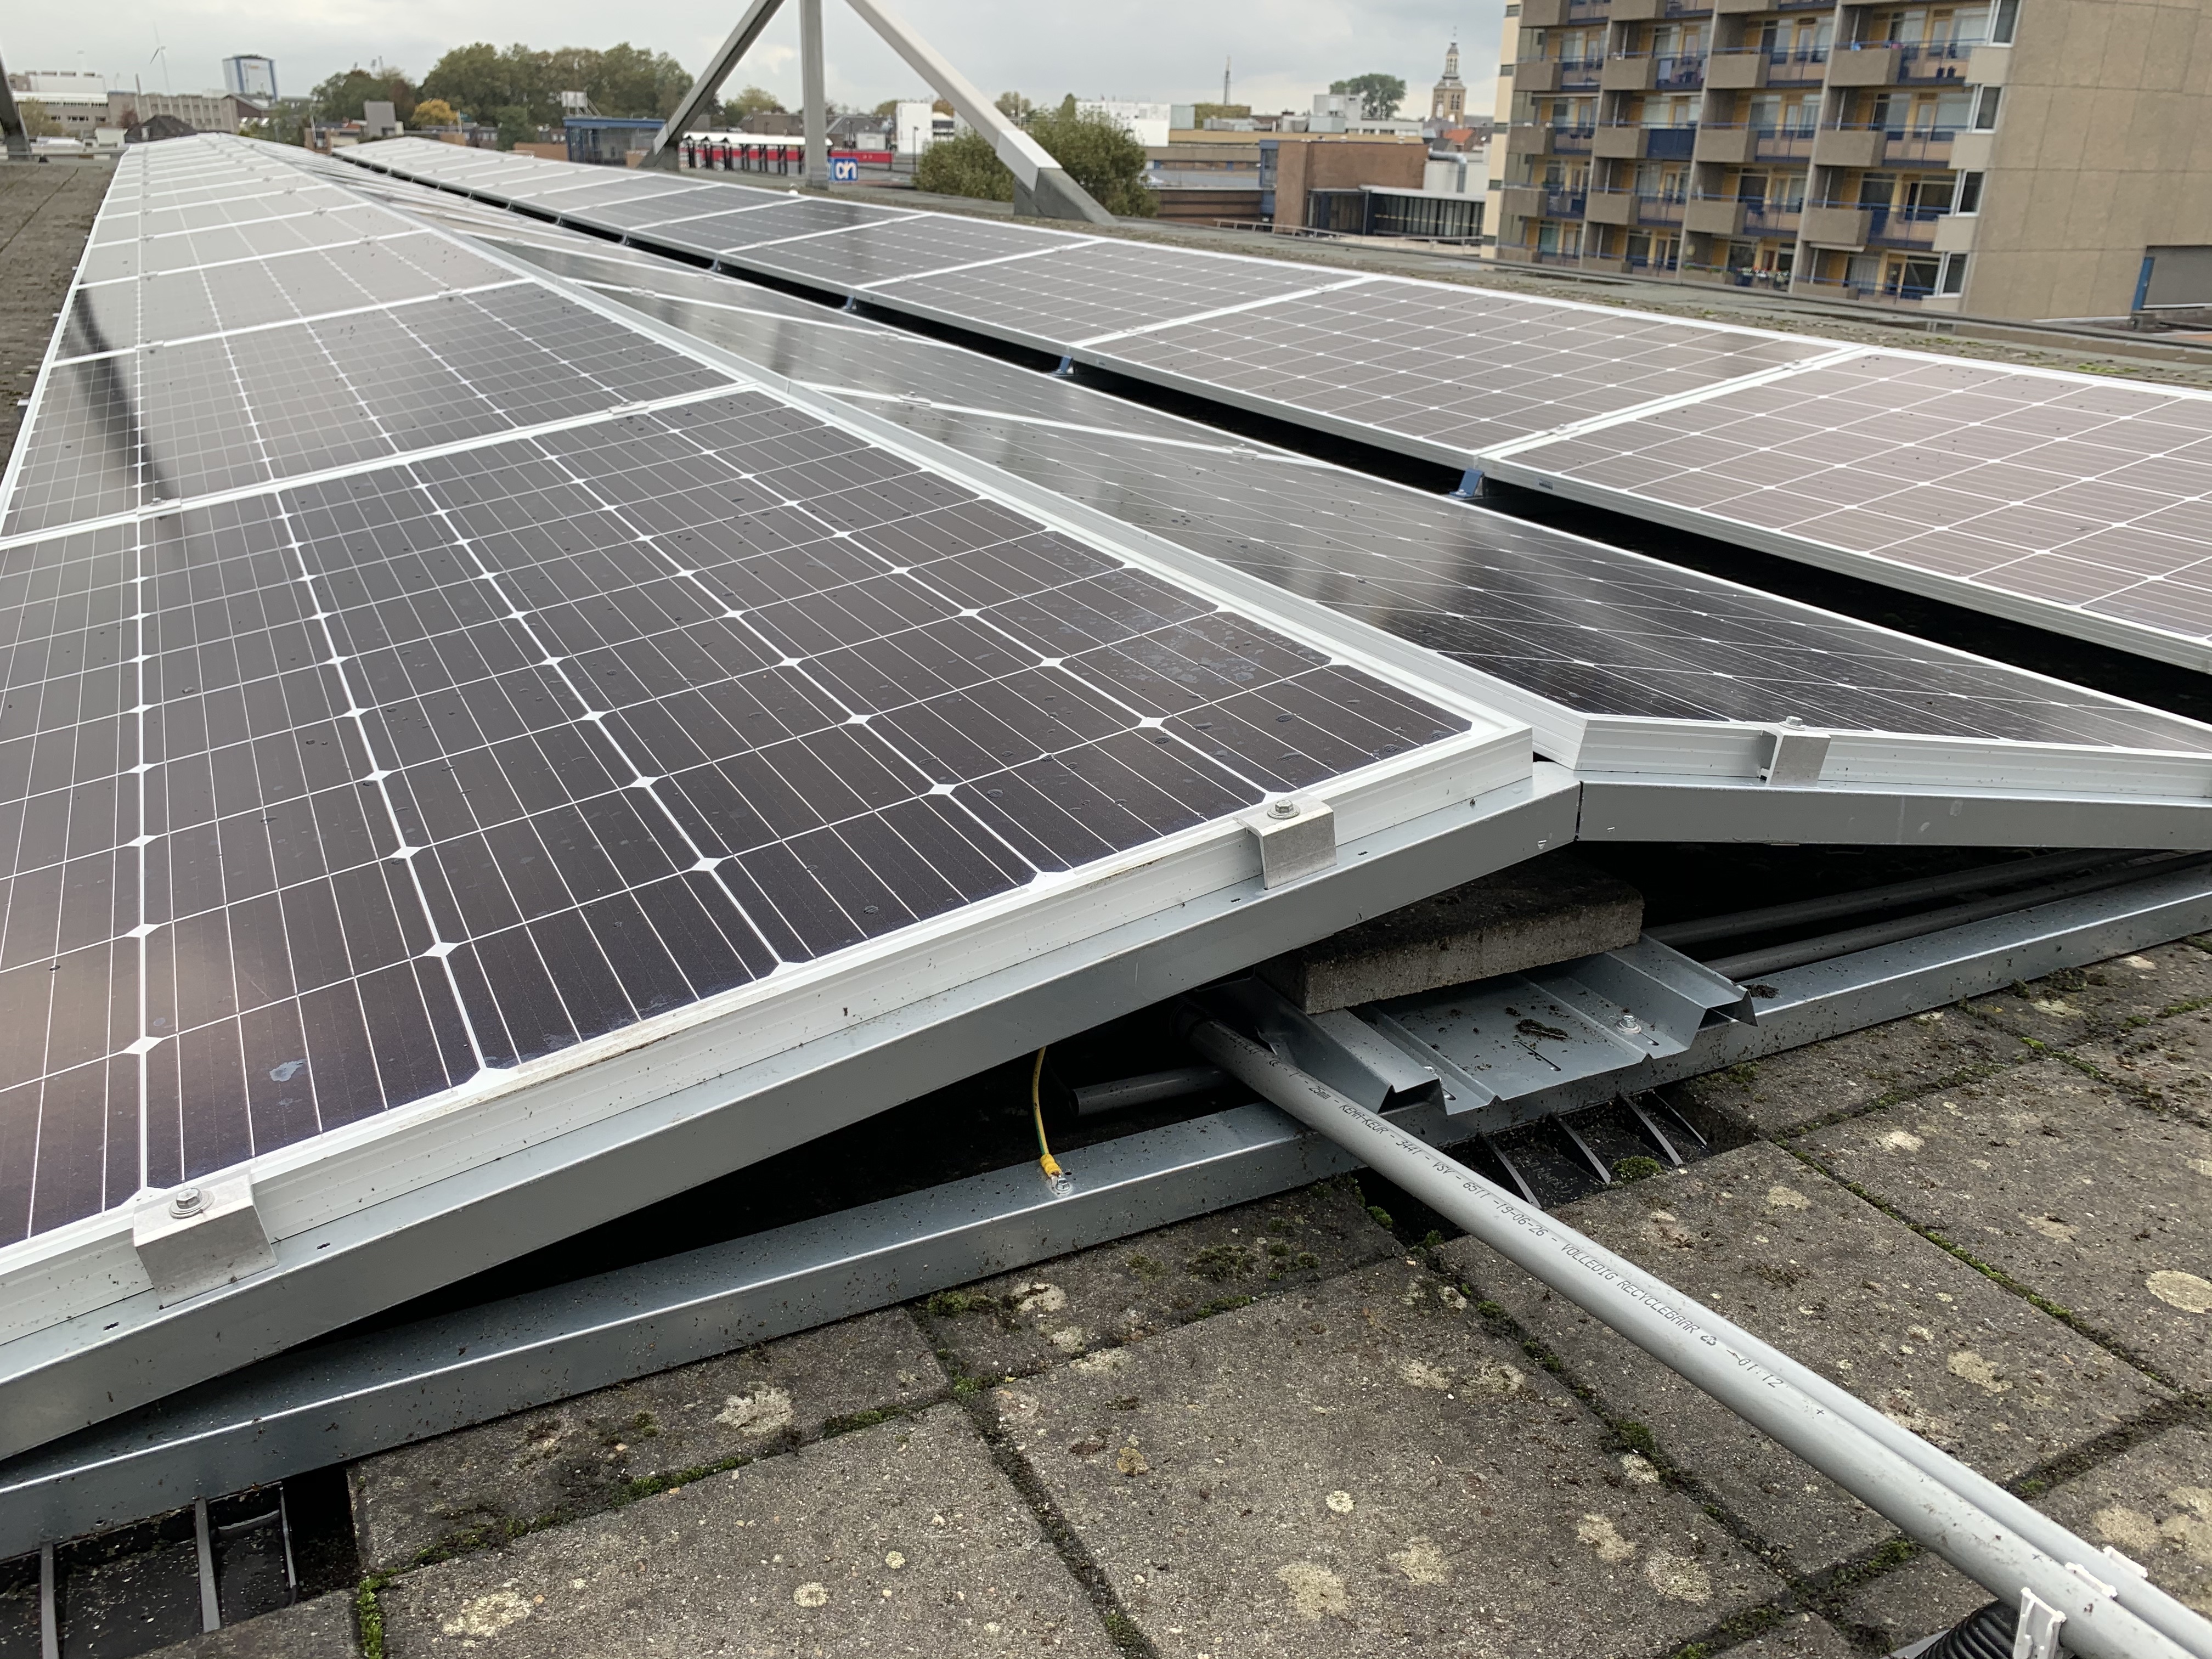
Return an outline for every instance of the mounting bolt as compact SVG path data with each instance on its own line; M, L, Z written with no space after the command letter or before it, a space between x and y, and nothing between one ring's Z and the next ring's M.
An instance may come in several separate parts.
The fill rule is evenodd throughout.
M1295 801L1286 799L1278 800L1271 804L1267 810L1270 817L1278 819L1291 819L1298 816L1300 809Z
M199 1213L204 1206L206 1198L201 1188L195 1185L186 1185L175 1189L171 1195L167 1206L169 1215L179 1219L188 1218Z
M1632 1036L1640 1035L1644 1029L1641 1022L1633 1013L1623 1013L1617 1022L1617 1028L1625 1034Z

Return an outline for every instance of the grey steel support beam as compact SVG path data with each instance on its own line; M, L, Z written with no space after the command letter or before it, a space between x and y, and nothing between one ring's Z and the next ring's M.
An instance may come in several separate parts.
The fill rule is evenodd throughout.
M826 189L830 181L827 139L823 33L822 0L799 0L799 11L804 147L804 182L808 187Z
M1245 1106L1066 1153L1074 1194L1055 1199L1031 1163L401 1328L276 1356L0 1464L0 1559L144 1514L351 1459L896 1302L1320 1178L1350 1165L1336 1148L1261 1106ZM1635 1071L1452 1115L1425 1103L1386 1113L1388 1121L1439 1146L1856 1029L1942 1005L2004 983L2139 950L2212 927L2212 877L2195 870L1773 975L1754 1024L1709 1027L1686 1053Z
M990 140L995 154L1014 175L1017 214L1111 224L1114 218L1032 138L1012 122L945 58L878 0L849 0L855 12L973 128ZM746 11L655 137L642 164L663 167L677 166L682 140L777 10L782 0L750 0ZM801 0L803 97L806 123L806 164L809 183L813 182L817 156L817 126L822 103L819 0ZM827 183L826 143L820 155L821 182Z
M672 169L679 165L683 136L698 124L706 107L715 101L721 86L779 9L782 0L749 0L744 14L655 137L641 165Z
M848 0L854 10L937 92L952 104L958 116L990 141L996 155L1015 176L1015 212L1035 216L1082 220L1103 225L1114 222L1113 216L1069 176L1036 142L1008 118L939 53L879 0Z
M11 161L30 161L33 157L26 126L7 82L3 64L0 64L0 137L4 137L6 155Z

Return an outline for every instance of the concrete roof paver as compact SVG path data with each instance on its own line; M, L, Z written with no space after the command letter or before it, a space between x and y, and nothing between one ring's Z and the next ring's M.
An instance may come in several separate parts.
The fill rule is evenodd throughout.
M989 1380L1028 1373L1110 1344L1127 1342L1186 1322L1223 1302L1308 1285L1401 1251L1403 1247L1366 1210L1357 1180L1346 1177L1176 1224L933 1297L924 1304L924 1321L961 1373Z
M1859 1650L1829 1623L1812 1613L1792 1614L1774 1628L1747 1642L1716 1654L1713 1659L1858 1659Z
M143 1659L358 1659L360 1650L355 1620L356 1593L343 1589L158 1650Z
M388 1585L381 1597L389 1659L487 1651L505 1659L645 1658L796 1659L814 1654L908 1656L1050 1654L1117 1659L1097 1614L963 1410L948 1403L729 1472L489 1551L431 1565Z
M1814 1132L1798 1144L1839 1175L2069 1313L2188 1389L2212 1389L2212 1131L2140 1104L2060 1059L2011 1070L1996 1080L1946 1091Z
M367 1458L349 1468L356 1535L365 1570L381 1571L408 1565L426 1552L501 1541L510 1525L589 1514L613 1504L631 1484L712 1464L776 1452L815 1437L839 1418L887 1408L909 1407L944 1395L948 1382L908 1312L892 1309L653 1375Z
M1006 1434L1162 1659L1429 1654L1456 1659L1663 1654L1780 1594L1784 1586L1717 1523L1618 1444L1577 1401L1429 1271L1400 1261L1380 1264L994 1389L988 1397Z
M2021 990L2009 988L1969 1000L1966 1005L1975 1015L2018 1036L2051 1047L2068 1047L2135 1020L2156 1018L2171 1008L2212 999L2212 954L2185 939L2077 969L2069 969L2029 983Z
M2053 1486L2035 1505L2075 1531L2093 1547L2113 1547L2147 1570L2154 1583L2197 1611L2212 1614L2212 1432L2185 1425L2167 1430L2106 1462ZM1938 1558L1923 1555L1865 1585L1846 1601L1838 1618L1863 1637L1894 1647L1948 1626L1993 1598Z
M1994 1478L2009 1480L2075 1452L2160 1408L2171 1395L2105 1351L1771 1145L1756 1142L1663 1176L1609 1189L1561 1210L1561 1218L1804 1363ZM1695 1478L1797 1574L1820 1572L1865 1554L1893 1533L1887 1522L1691 1384L1470 1239L1446 1245L1443 1255L1593 1389L1607 1413L1644 1425L1667 1460Z
M1688 1079L1672 1090L1688 1104L1703 1108L1766 1134L1786 1134L1831 1117L1867 1109L1888 1098L1910 1097L1929 1089L1985 1075L2033 1057L2034 1051L2015 1038L1953 1009L1930 1011Z

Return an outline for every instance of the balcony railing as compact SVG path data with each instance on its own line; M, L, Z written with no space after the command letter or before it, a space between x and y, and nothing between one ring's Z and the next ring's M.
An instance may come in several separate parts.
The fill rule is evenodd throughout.
M1697 125L1693 123L1608 121L1603 125L1611 129L1642 129L1647 135L1641 152L1646 158L1656 160L1688 160L1694 148Z
M1702 86L1706 56L1704 52L1666 54L1626 52L1613 54L1618 59L1650 59L1653 71L1651 90L1693 90Z
M1829 48L1822 46L1799 50L1777 49L1767 52L1768 64L1767 81L1770 85L1816 82L1823 79L1829 58Z
M1810 118L1800 120L1781 122L1770 125L1754 122L1751 124L1754 159L1762 161L1805 158L1810 155L1817 125Z
M1918 302L1936 293L1932 283L1911 283L1900 277L1893 281L1869 283L1850 279L1825 278L1802 276L1796 278L1799 287L1829 291L1846 299Z
M1755 269L1698 261L1685 261L1681 269L1703 279L1739 287L1767 289L1780 290L1789 289L1791 282L1790 272L1768 269Z
M1629 256L1625 262L1626 269L1635 271L1671 272L1677 269L1677 261L1674 258L1656 258L1646 256Z
M1589 153L1595 130L1594 125L1562 125L1550 127L1553 152L1556 154Z
M1905 82L1964 82L1967 61L1974 47L1984 43L1980 36L1936 41L1873 40L1843 44L1836 48L1838 53L1896 49L1899 54L1898 78Z
M1885 141L1881 161L1889 164L1916 162L1948 164L1951 158L1951 145L1960 129L1950 127L1912 127L1903 125L1840 122L1826 124L1827 130L1845 132L1882 132Z
M1839 200L1814 205L1869 213L1868 240L1894 246L1933 246L1936 222L1948 215L1948 210L1926 207L1895 208L1868 205Z
M1545 190L1542 198L1542 215L1547 218L1582 217L1585 212L1586 193L1583 191L1557 191Z
M1601 54L1559 59L1560 84L1564 88L1594 88L1598 84L1605 59Z
M1802 204L1747 204L1744 218L1746 234L1796 234L1800 226Z

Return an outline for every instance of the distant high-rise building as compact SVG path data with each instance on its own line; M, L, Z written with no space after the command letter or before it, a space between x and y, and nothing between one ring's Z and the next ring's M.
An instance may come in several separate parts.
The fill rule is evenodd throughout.
M1679 281L1774 289L1808 297L2004 318L2103 317L2212 296L2212 155L2197 137L2212 115L2212 0L1521 0L1504 21L1498 109L1505 164L1494 167L1496 258Z
M1466 89L1459 74L1459 50L1455 41L1448 48L1443 76L1434 86L1432 94L1431 120L1448 121L1457 126L1464 117L1466 106Z
M278 97L274 59L257 55L238 55L223 60L226 90L234 96L264 104Z

